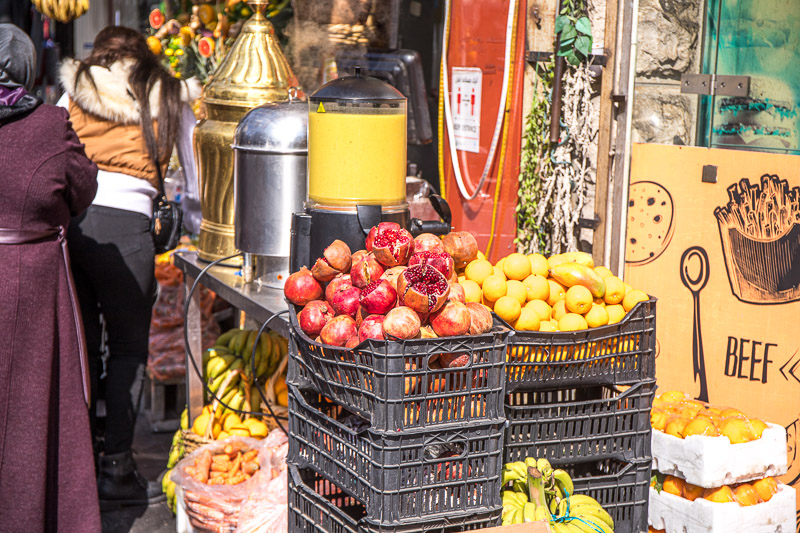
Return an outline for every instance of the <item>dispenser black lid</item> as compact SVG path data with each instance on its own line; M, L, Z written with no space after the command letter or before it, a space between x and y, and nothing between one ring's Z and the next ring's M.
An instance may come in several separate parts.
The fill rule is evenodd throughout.
M398 90L388 83L373 77L362 75L362 67L355 67L355 75L335 79L322 86L308 98L312 101L348 101L362 103L372 102L379 103L397 103L407 101L406 97Z

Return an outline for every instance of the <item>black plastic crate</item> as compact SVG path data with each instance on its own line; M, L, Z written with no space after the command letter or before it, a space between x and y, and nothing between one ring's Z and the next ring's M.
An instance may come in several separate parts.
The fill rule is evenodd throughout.
M505 462L524 460L527 456L544 457L551 461L579 462L610 458L628 461L651 458L651 434L650 411L655 391L655 380L650 380L627 387L613 387L609 386L549 391L512 392L506 395L505 413L508 420L505 441Z
M607 459L591 463L569 464L553 464L568 471L572 477L576 494L586 494L598 500L614 519L614 533L637 533L649 531L647 520L651 463L649 459L630 462Z
M398 525L382 525L373 523L365 518L365 510L363 506L332 483L312 470L307 469L301 470L289 463L289 492L288 497L290 533L371 533L375 532L414 533L452 533L482 529L500 525L502 509L499 507L488 512L472 514L458 518L449 518L410 522Z
M540 332L516 331L509 339L507 374L507 391L528 390L550 390L560 388L602 385L632 384L641 381L655 379L656 299L638 303L619 323L576 332Z
M365 506L367 519L375 523L395 523L439 516L462 516L488 512L500 506L500 479L503 463L503 448L504 420L481 424L459 425L438 429L381 432L370 429L365 421L336 404L311 393L304 393L290 385L289 394L289 462L315 470Z
M352 350L320 344L310 339L299 327L294 306L290 305L290 358L287 382L320 393L369 420L373 429L390 431L489 421L503 418L502 403L505 390L505 357L510 330L497 320L492 332L480 335L397 341L366 340ZM455 368L437 368L440 354L468 355L468 364Z

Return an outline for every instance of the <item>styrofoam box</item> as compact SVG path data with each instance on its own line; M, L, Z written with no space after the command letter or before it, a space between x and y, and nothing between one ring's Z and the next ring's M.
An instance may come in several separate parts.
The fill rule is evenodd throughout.
M728 533L737 532L758 533L795 533L795 517L796 495L795 489L779 483L777 493L767 502L744 507L735 502L727 503L716 503L700 498L693 501L664 492L659 493L651 486L649 499L648 518L650 526L656 529L664 529L668 533Z
M190 522L185 507L183 489L179 485L176 489L176 533L196 533Z
M784 474L788 469L785 427L768 423L768 428L764 430L760 439L745 443L731 444L727 437L688 436L684 440L657 430L652 431L651 451L653 459L652 468L662 473L679 477L690 483L706 488L713 488L770 476L778 476Z

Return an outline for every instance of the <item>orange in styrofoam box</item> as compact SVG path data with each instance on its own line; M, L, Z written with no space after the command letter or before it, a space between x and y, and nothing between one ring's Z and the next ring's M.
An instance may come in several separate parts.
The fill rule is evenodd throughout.
M732 489L728 486L708 490L705 495L692 501L684 497L679 497L664 491L659 492L651 486L648 509L648 520L651 528L664 530L668 533L754 532L773 533L782 532L791 533L795 532L795 517L796 491L791 487L779 483L774 495L769 501L752 504L753 496L743 484ZM737 489L741 492L743 501L747 501L748 506L736 501Z

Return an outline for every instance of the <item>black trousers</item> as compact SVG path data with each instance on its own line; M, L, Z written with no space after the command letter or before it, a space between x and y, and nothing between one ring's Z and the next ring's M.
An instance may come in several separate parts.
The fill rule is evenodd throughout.
M103 449L108 455L130 450L133 439L135 420L134 406L131 397L131 389L148 356L148 343L151 314L156 292L154 273L154 248L150 231L150 219L140 213L93 205L83 215L72 220L68 234L68 239L71 263L85 328L92 386L91 416L93 433L97 436L95 411L101 364L101 336L100 313L105 319L109 354L104 392L106 411Z

